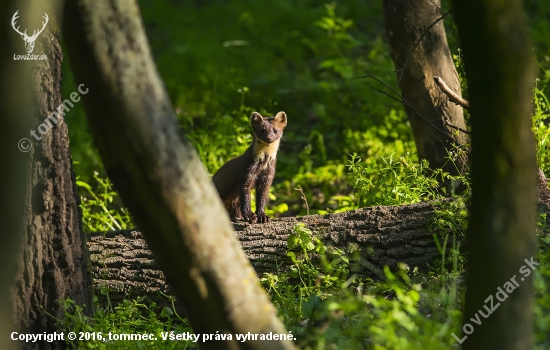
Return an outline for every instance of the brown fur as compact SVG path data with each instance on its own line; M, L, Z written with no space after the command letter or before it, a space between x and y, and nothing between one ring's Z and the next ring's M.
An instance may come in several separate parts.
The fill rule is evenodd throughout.
M280 112L274 117L265 118L255 111L250 118L250 124L253 130L253 141L249 148L241 155L230 160L221 167L212 177L217 190L232 220L243 219L250 223L265 222L269 220L265 213L265 209L268 199L269 188L272 183L275 172L277 152L279 147L280 139L287 124L287 118L285 112ZM254 187L256 191L256 214L252 213L250 205L250 192Z

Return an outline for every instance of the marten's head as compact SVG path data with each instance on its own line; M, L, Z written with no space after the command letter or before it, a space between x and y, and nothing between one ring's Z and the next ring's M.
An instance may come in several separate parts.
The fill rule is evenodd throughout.
M263 117L257 112L253 112L250 118L250 123L256 137L256 140L269 144L279 140L282 135L285 128L287 124L287 117L285 112L281 111L274 117Z

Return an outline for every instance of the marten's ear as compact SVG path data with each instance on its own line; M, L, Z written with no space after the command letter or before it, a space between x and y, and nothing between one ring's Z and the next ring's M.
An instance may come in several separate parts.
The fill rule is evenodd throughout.
M252 124L258 124L262 122L263 120L263 118L260 113L256 112L251 113L250 122Z
M285 112L283 111L282 111L278 113L277 114L274 119L277 122L282 124L282 125L286 127L287 121L287 117Z

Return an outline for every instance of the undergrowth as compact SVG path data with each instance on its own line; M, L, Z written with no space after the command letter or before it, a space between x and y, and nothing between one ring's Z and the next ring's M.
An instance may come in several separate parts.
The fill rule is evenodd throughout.
M535 87L533 100L535 108L532 120L532 129L535 137L536 149L537 163L546 175L546 176L550 176L550 103L547 96L544 93L544 88L550 80L550 72L546 72L545 77L539 87ZM541 82L537 78L537 83Z
M269 197L278 207L289 211L295 204L285 200L296 195L294 186L309 183L303 190L305 198L317 188L323 195L323 186L337 179L346 195L335 193L323 202L326 209L319 209L319 199L313 210L318 213L333 212L371 205L416 203L428 199L437 201L434 218L429 225L441 257L432 263L430 270L421 273L414 267L399 265L393 273L386 267L377 274L382 280L361 277L363 255L352 245L346 251L325 245L314 232L299 224L288 238L287 268L275 273L263 274L261 280L287 329L293 332L300 349L450 349L457 345L451 333L460 334L466 260L460 250L469 219L470 180L468 176L453 176L441 171L432 171L425 162L415 162L413 156L381 152L377 158L363 162L357 154L351 154L347 165L329 162L323 167L308 166L306 151L303 155L304 165L292 179L275 186ZM87 332L143 334L150 333L159 337L157 341L91 341L71 343L76 348L87 349L192 348L193 342L161 341L162 334L192 332L186 320L180 318L172 307L161 308L142 298L127 300L116 306L101 306L96 297L94 318L85 318L80 307L69 300L65 301L65 320L60 320L66 331ZM130 228L132 223L128 213L123 210L110 182L94 174L100 191L95 193L92 186L79 180L78 185L88 193L81 203L87 231L97 231ZM544 349L549 346L550 322L550 300L545 292L550 281L549 229L545 216L540 216L537 228L539 246L537 255L542 267L535 271L536 349ZM539 148L547 146L548 131L544 126L548 111L546 99L539 89L534 92L536 107L533 123L539 165L543 166L547 160ZM440 184L448 180L459 182L466 188L450 202ZM221 163L244 148L249 140L242 139L224 158L210 161ZM243 106L241 111L243 124L250 109Z
M353 246L346 251L325 245L316 234L300 223L288 238L288 253L289 265L283 272L263 274L261 280L287 329L293 333L300 349L450 349L457 345L451 333L460 334L462 301L464 296L464 261L459 252L457 236L465 229L465 207L459 203L442 209L431 227L436 235L440 229L457 228L457 235L446 235L445 242L452 245L437 266L427 273L419 273L417 269L400 264L393 273L385 266L383 273L386 279L374 281L359 275L361 257ZM65 331L80 334L101 332L103 339L108 339L108 334L153 334L159 339L155 341L75 341L70 344L74 349L191 349L195 345L190 341L161 341L163 335L193 332L186 321L177 314L173 306L161 308L142 299L124 300L119 306L101 306L94 301L96 310L94 318L84 317L81 307L68 300L62 305L66 310L65 319L59 320ZM550 343L550 316L550 299L546 291L550 280L549 227L546 223L546 217L541 215L537 228L540 245L536 256L541 268L535 271L536 349L546 349ZM440 252L446 252L443 245Z
M97 295L94 299L95 313L91 319L83 313L81 306L77 305L70 299L63 301L61 305L65 311L63 319L59 321L67 335L71 332L75 332L77 339L67 341L71 349L107 349L111 350L138 349L196 349L196 344L191 341L174 341L167 339L171 331L175 334L188 333L193 333L187 321L178 315L172 303L172 307L160 307L153 303L147 302L145 297L128 300L123 300L121 304L113 307L110 303L107 307L99 304ZM124 334L129 335L139 335L150 334L157 338L153 340L121 340L117 338Z
M389 85L394 80L393 66L383 39L381 4L352 0L318 7L286 1L272 2L276 10L265 13L265 3L244 1L196 6L189 4L173 6L166 1L141 4L156 60L176 110L182 132L195 146L204 165L211 174L229 159L242 153L251 143L249 117L253 110L268 116L285 109L290 119L279 153L276 177L269 194L270 203L266 212L269 216L293 216L341 212L367 206L411 204L426 200L437 200L435 215L429 227L441 256L425 271L402 265L376 272L377 280L362 277L364 256L353 245L344 250L325 245L316 233L299 224L288 238L287 260L280 272L261 275L261 280L287 329L292 331L301 349L452 349L458 345L450 333L460 334L466 263L461 247L469 216L470 180L468 174L452 176L418 159L410 125L402 106L370 89L358 77L366 72L379 74ZM132 220L105 174L85 126L82 107L77 105L68 119L72 151L75 159L84 228L88 233L134 228ZM68 300L64 301L65 318L59 321L66 331L129 334L151 333L161 339L163 332L192 332L187 321L179 316L173 307L160 307L144 298L128 299L117 305L99 303L99 294L94 300L94 317L86 318L81 307ZM537 228L539 269L535 271L535 327L537 349L550 349L550 296L546 292L550 286L550 239L545 217L541 217ZM550 170L550 104L546 95L550 74L544 61L538 63L543 73L534 90L533 131L537 148L537 162L547 175ZM184 341L73 341L70 346L79 349L191 349L194 344ZM223 33L211 30L210 22L229 22L234 24ZM66 75L65 93L75 91L71 75L67 70ZM460 55L455 55L464 94L468 89L462 75ZM460 184L462 191L453 201L445 201ZM173 26L174 18L181 24L179 29ZM189 67L201 67L189 74Z
M302 225L298 225L288 239L289 257L293 263L288 271L277 274L265 274L261 280L279 311L280 316L288 327L298 339L298 345L303 349L448 349L453 341L449 334L460 327L460 310L448 306L456 306L456 299L445 298L446 288L433 295L432 291L424 287L429 285L429 278L400 264L398 271L393 273L386 267L383 272L387 280L381 282L362 277L357 273L361 259L356 251L345 252L333 247L326 247L314 233Z

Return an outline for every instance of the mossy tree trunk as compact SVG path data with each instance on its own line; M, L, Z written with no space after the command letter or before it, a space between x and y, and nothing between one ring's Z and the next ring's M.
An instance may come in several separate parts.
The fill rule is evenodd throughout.
M431 168L441 168L454 175L465 170L467 160L465 156L459 157L455 164L448 162L448 151L452 150L453 144L464 145L469 141L467 135L452 128L449 124L466 130L462 108L449 101L439 90L433 80L434 76L441 76L454 91L460 92L460 84L447 41L443 20L428 29L442 14L435 1L415 0L383 0L383 11L385 26L391 49L391 55L396 71L397 81L403 97L413 108L405 107L411 125L416 147L420 158L428 160Z
M467 1L452 1L464 59L469 88L472 124L472 162L473 192L470 224L467 234L470 247L466 300L464 315L463 349L511 349L531 349L533 337L532 298L533 269L537 265L530 263L534 256L535 188L536 173L535 152L530 119L532 111L531 96L534 78L533 60L522 2L518 0L471 0ZM514 290L503 286L513 278L520 285ZM488 312L483 305L491 307L490 295L495 307L500 304L494 312ZM499 287L508 292L505 300L503 294L497 294ZM480 316L481 325L472 322ZM478 310L491 316L483 318Z
M132 0L82 0L66 2L63 28L71 60L71 65L77 82L86 84L90 91L83 98L91 130L108 174L141 230L152 252L178 297L185 305L188 317L195 332L200 334L233 333L233 341L214 341L201 344L203 349L293 349L292 341L257 341L237 342L234 334L250 332L254 334L286 332L236 239L227 214L211 181L196 152L187 140L181 140L176 116L153 61L137 4Z

